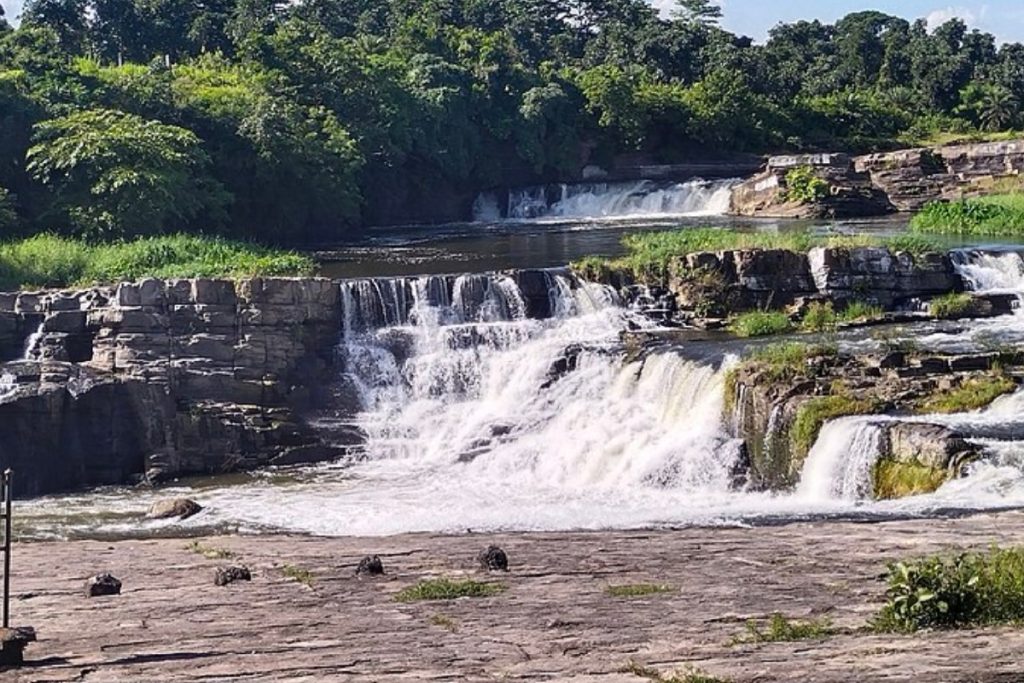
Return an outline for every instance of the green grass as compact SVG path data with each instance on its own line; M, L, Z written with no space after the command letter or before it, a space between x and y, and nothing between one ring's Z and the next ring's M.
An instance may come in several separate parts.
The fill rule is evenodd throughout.
M838 352L838 347L832 344L822 344L814 345L797 342L781 342L767 345L749 354L744 360L727 371L724 379L725 411L732 411L736 397L736 383L740 373L755 372L760 373L759 381L769 382L790 381L806 374L808 369L808 363L815 358L834 357Z
M966 235L1008 235L1015 236L1024 235L1024 193L1017 192L948 202L933 202L926 205L911 220L910 227L913 232Z
M887 459L878 460L872 470L873 492L877 500L892 500L917 495L932 493L949 479L949 471L914 462L908 463Z
M951 293L934 298L928 304L930 314L937 318L944 319L950 319L960 317L966 314L971 308L973 303L973 299L969 294L961 293Z
M137 279L148 276L165 278L180 277L225 277L310 275L315 272L315 263L309 258L294 252L274 250L243 242L236 242L213 237L182 235L146 238L128 242L94 244L79 240L45 234L21 240L0 243L0 289L79 286Z
M653 669L630 661L622 670L623 673L629 673L639 677L647 679L655 683L729 683L728 679L723 679L712 676L699 669L691 668L681 671L677 671L668 675L664 675Z
M788 642L813 639L827 638L835 633L830 622L823 619L814 619L798 621L791 620L780 613L774 613L764 625L756 620L747 620L746 625L746 634L733 641L737 643L748 642L758 643L777 642Z
M998 397L1016 390L1017 385L1013 380L1001 374L970 379L958 387L951 390L938 391L920 403L917 408L917 412L921 414L941 413L946 414L967 412L986 407Z
M790 332L793 327L786 313L775 311L753 311L738 315L729 322L729 330L737 336L746 338L768 336Z
M286 578L311 588L314 582L312 573L308 570L304 568L289 564L286 564L281 567L281 572Z
M842 247L885 246L897 251L910 251L916 253L940 250L938 245L924 237L903 235L891 238L863 235L818 235L805 231L796 231L780 233L762 232L743 232L709 227L669 231L640 233L623 237L623 243L628 253L619 259L605 259L598 257L587 257L572 264L573 270L586 279L599 280L612 271L628 271L640 279L659 280L666 277L674 261L688 254L698 252L749 249L780 249L805 252L816 246Z
M1024 625L1024 547L1004 548L993 547L986 552L967 553L951 557L936 556L888 565L886 603L872 622L874 629L881 632L911 632L927 628L951 629L1004 624Z
M395 600L401 602L444 600L452 600L465 597L476 598L489 597L501 593L505 588L502 584L489 582L481 582L473 580L457 580L445 578L423 580L412 586L406 588L396 594Z
M832 332L842 323L864 322L881 318L885 313L880 307L871 305L864 302L856 301L851 303L840 312L836 312L832 302L814 302L809 305L800 322L800 328L805 331L814 332Z
M225 549L205 545L198 541L193 541L186 546L188 551L201 555L207 559L213 560L230 559L236 555L232 552Z
M674 588L670 586L657 584L645 583L638 584L612 585L606 588L606 593L612 597L625 598L634 598L675 592Z
M801 460L809 453L826 421L846 416L869 414L877 411L878 407L875 402L865 399L859 399L840 394L830 396L816 397L802 404L797 410L790 432L790 441L794 460Z

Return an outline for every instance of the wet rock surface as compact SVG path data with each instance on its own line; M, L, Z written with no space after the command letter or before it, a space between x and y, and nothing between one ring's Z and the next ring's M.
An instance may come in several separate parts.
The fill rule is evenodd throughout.
M16 544L13 586L32 598L15 602L15 621L34 624L46 636L27 651L32 667L3 674L11 683L231 681L514 680L637 683L647 680L621 671L630 661L666 674L691 665L734 683L781 681L796 683L1013 681L1019 674L1024 631L1010 627L910 635L875 635L862 629L883 601L885 563L925 554L1016 543L1024 533L1024 513L1005 513L964 518L862 524L833 522L766 527L582 533L498 534L492 539L516 558L517 572L501 577L506 591L486 598L404 603L393 600L397 592L427 577L473 577L480 537L413 535L372 540L393 571L380 581L361 581L352 571L368 539L270 536L202 539L203 544L228 549L254 570L243 610L234 591L218 590L207 578L217 563L189 551L184 539ZM766 619L775 611L794 619L828 618L841 633L823 640L731 645L733 637L744 635L746 619ZM114 601L86 601L73 568L98 561L110 565L131 582L131 590ZM634 599L615 598L606 592L609 584L662 584L678 590ZM288 579L277 569L286 563L312 572L312 589Z
M184 520L199 513L203 508L197 503L190 499L180 498L157 501L151 506L146 517L153 519L159 519L176 518Z

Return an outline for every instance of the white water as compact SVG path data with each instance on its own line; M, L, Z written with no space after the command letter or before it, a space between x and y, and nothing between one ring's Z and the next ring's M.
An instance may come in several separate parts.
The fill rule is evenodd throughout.
M1024 443L979 440L989 457L971 466L970 476L947 483L936 494L883 503L869 500L870 471L879 454L881 422L898 418L852 417L826 423L808 457L798 486L792 493L756 493L737 487L732 475L741 455L723 416L723 366L695 362L668 348L626 363L619 342L620 331L643 322L621 307L611 291L552 272L545 279L551 320L527 319L528 301L512 276L490 275L353 281L343 284L344 342L338 351L346 366L337 386L352 395L359 411L353 420L368 437L354 461L306 469L294 474L261 473L241 485L179 490L208 507L186 526L281 530L332 535L375 535L417 531L593 529L746 522L761 519L829 515L931 514L941 510L1024 506ZM120 491L43 499L23 506L34 529L138 532L139 515L154 498L176 494ZM994 261L965 257L959 266L979 291L1024 291L1024 268L1001 256ZM1003 424L1024 419L1023 393L997 400L988 410L968 415L928 417L931 422ZM1021 324L1020 314L999 319L1002 326ZM171 523L148 522L153 529Z
M44 323L41 322L35 331L26 339L22 355L22 360L32 360L37 359L38 353L38 348L44 334Z
M556 220L573 218L591 219L679 216L704 216L723 215L728 212L734 180L712 181L697 180L667 184L644 180L626 183L561 184L553 194L545 185L509 190L506 206L506 217L515 220L542 219ZM486 193L479 196L474 204L474 220L488 222L496 220L502 215L499 200L492 194Z

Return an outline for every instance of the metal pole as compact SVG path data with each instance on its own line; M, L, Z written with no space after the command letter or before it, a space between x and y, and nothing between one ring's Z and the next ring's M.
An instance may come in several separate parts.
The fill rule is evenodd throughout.
M3 628L9 628L11 555L12 527L12 469L6 469L3 474L4 503L5 507L4 518L4 568L3 591Z

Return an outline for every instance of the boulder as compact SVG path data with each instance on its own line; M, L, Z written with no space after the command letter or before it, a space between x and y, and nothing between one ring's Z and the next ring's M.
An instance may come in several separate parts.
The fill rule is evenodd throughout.
M249 568L242 566L230 566L217 569L215 575L215 585L220 586L226 586L237 581L251 581L252 577Z
M102 573L90 578L87 582L85 589L87 597L92 597L120 595L122 586L122 582L109 573Z
M356 574L360 576L377 576L385 574L385 570L382 562L377 555L370 556L368 555L360 561L356 569Z
M30 643L36 641L36 633L32 627L19 627L15 628L0 628L0 667L16 667L23 665L23 650Z
M478 560L482 568L488 571L508 571L508 559L505 551L496 545L492 545L478 554Z
M195 515L203 509L200 505L191 499L181 498L174 499L166 499L155 502L150 508L146 516L151 519L159 519L178 518L183 520Z

